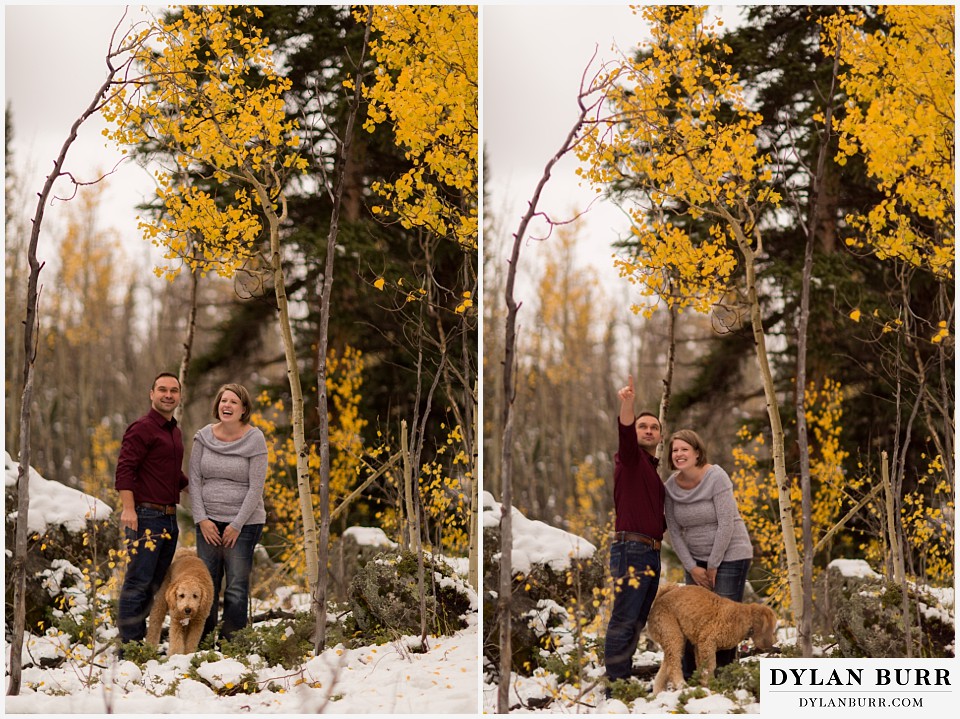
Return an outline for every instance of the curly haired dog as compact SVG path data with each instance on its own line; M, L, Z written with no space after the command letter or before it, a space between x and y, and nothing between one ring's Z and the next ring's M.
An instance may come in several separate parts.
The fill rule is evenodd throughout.
M211 576L205 564L192 548L181 548L176 551L173 561L154 599L153 607L149 616L146 641L158 646L164 618L169 611L170 621L168 655L193 653L197 650L204 624L211 610L214 588Z
M746 638L751 638L760 650L772 650L776 641L777 618L773 610L764 605L739 603L719 596L704 587L692 585L662 584L648 616L647 632L663 649L663 660L653 683L653 695L657 694L671 684L675 690L684 686L681 664L686 639L695 645L697 666L701 671L701 683L706 686L715 669L717 649L733 648Z

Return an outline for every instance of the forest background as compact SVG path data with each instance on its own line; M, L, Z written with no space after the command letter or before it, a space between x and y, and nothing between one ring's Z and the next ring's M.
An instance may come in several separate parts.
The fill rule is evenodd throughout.
M252 21L272 47L290 85L284 95L286 120L299 123L299 152L305 172L288 177L284 190L288 215L282 234L288 270L285 283L306 399L305 425L311 474L320 467L318 377L326 377L331 448L329 509L338 509L330 529L334 537L351 525L379 526L399 537L403 498L402 465L396 456L403 421L410 427L406 447L417 466L414 477L424 522L423 537L433 546L461 556L467 554L470 496L476 496L477 314L477 235L450 225L409 222L402 203L388 195L393 182L407 173L432 136L421 131L419 148L412 149L382 110L397 98L364 96L348 157L339 158L364 39L364 21L345 6L271 6ZM182 422L187 447L194 433L212 419L212 402L219 384L239 381L252 391L258 410L254 418L272 441L266 501L272 518L263 543L292 579L303 574L302 529L297 501L296 456L288 412L291 402L274 289L254 253L229 277L190 261L189 252L166 252L166 263L179 273L158 271L105 221L104 184L82 187L69 202L54 200L48 213L46 248L55 259L44 268L32 421L32 465L44 475L115 504L111 480L124 427L149 409L148 391L157 372L185 370ZM17 107L6 107L5 298L5 447L19 447L27 245L38 188L22 181L24 158L12 153L11 139L17 135ZM469 218L477 214L476 122L466 113L457 129L467 161L465 180L450 181L453 171L435 182L443 204ZM458 54L442 77L466 80L445 101L476 110L476 56ZM132 148L136 160L152 168L174 166L175 158L155 143ZM335 257L327 257L336 178L343 180ZM144 219L160 224L169 210L157 195L139 209ZM203 166L192 165L189 183L217 195L218 189ZM453 20L466 30L468 48L476 48L477 12L464 9L471 17ZM388 77L397 58L367 53L364 70L370 74L379 63ZM321 326L322 290L329 279L334 283L328 329ZM362 495L344 501L375 470L383 470ZM462 41L461 32L441 32L450 45ZM222 209L237 188L228 186L219 195ZM438 54L460 51L433 43ZM313 503L319 513L320 496L315 482ZM436 118L437 108L425 104L421 109Z
M801 474L810 475L816 574L834 557L861 557L893 576L880 486L884 451L895 490L895 530L904 537L907 573L939 586L954 586L954 490L955 328L953 238L953 52L934 37L952 37L953 12L941 13L927 25L864 8L860 14L864 32L890 38L906 69L883 68L881 50L869 48L866 62L850 55L841 66L850 84L833 81L834 58L823 51L821 31L837 11L831 8L740 7L740 22L714 28L721 38L716 58L699 57L702 69L728 64L758 116L756 154L768 158L767 186L785 199L781 204L756 202L756 226L762 228L762 250L756 252L757 289L785 434L786 466L799 542ZM688 268L712 276L709 253L696 254L714 240L709 220L682 212L691 203L665 179L659 195L627 171L604 187L604 196L632 213L636 226L618 241L619 286L582 260L587 255L604 258L608 238L576 221L530 235L523 248L546 258L532 275L520 312L512 466L513 504L528 516L582 535L602 548L608 543L613 519L612 467L615 448L616 390L631 372L637 380L638 408L657 412L671 366L672 393L665 417L665 434L691 426L705 438L711 459L730 473L757 552L751 578L755 589L787 605L783 550L766 405L746 304L743 262L734 261L730 284L704 313L679 303L671 313L662 295L643 296L661 278ZM502 386L505 260L519 220L488 203L484 218L484 488L499 496L500 418L505 399ZM802 471L796 408L801 316L806 312L806 390L802 413L809 427L810 469ZM692 239L660 255L640 238L666 214ZM814 226L807 312L802 305L804 258L810 226ZM632 150L663 160L672 147L638 139ZM890 197L915 184L928 189L929 205ZM629 158L630 148L620 147L582 165ZM681 137L679 107L664 99L678 124L663 131L662 137ZM895 96L910 97L917 118L903 117ZM490 92L485 97L485 113L509 112ZM896 249L876 241L885 231L908 242ZM916 54L918 37L939 49L922 60ZM822 130L829 107L837 121L825 144ZM628 307L648 302L656 307L644 320ZM624 45L622 66L646 56ZM840 126L862 141L837 145ZM548 213L557 222L573 219L577 209ZM858 510L838 531L827 533L852 509ZM499 168L490 162L485 177L494 182ZM664 98L684 98L677 75L673 94ZM626 303L620 291L628 282L633 294ZM918 164L897 164L912 151ZM818 172L818 159L826 143L825 166ZM617 131L632 130L624 119Z

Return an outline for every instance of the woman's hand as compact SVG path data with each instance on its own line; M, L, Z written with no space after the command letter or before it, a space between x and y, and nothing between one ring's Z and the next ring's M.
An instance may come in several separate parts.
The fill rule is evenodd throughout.
M227 548L231 548L235 546L237 539L241 533L238 530L234 529L232 525L228 525L223 532L223 546Z
M220 546L223 542L217 528L215 523L212 520L206 519L199 522L199 528L204 539L207 543L213 546Z
M716 570L713 570L713 578L710 577L709 572L710 570L697 566L690 571L691 576L697 585L704 587L708 589L713 589Z
M717 571L717 568L708 568L706 571L707 579L709 583L709 588L712 589L715 587Z

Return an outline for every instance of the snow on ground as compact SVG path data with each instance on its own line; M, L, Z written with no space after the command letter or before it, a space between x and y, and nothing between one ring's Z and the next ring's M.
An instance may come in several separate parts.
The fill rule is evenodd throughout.
M511 555L513 572L528 574L532 566L537 563L546 564L556 571L563 571L569 567L571 558L588 559L596 552L596 547L581 537L536 520L530 520L516 509L512 507L513 550ZM501 516L501 504L495 501L490 492L483 492L483 528L499 525Z
M295 671L268 665L256 655L248 657L246 663L220 655L197 666L196 673L203 681L189 677L192 654L147 662L143 671L134 662L117 660L105 652L91 659L79 645L67 646L54 628L43 636L25 635L24 664L37 664L23 669L20 695L5 697L5 713L62 714L172 714L272 713L478 714L479 661L480 648L476 609L478 604L473 593L473 611L466 616L468 627L452 636L428 637L427 652L416 653L420 637L405 637L388 644L349 649L339 644L312 658ZM61 524L72 532L84 528L87 518L107 519L112 511L106 504L63 485L44 479L31 468L31 499L29 523L31 531L42 532L51 524ZM278 607L306 611L310 598L295 587L282 587L267 601L254 603L255 613ZM67 562L56 561L45 578L52 591L79 572ZM353 533L362 544L390 544L381 530L355 527ZM17 481L17 466L7 454L5 479L7 486ZM41 668L41 659L56 659L69 656L58 668ZM105 642L116 635L115 627L105 626L100 637ZM260 691L249 695L238 689L256 682ZM451 560L450 565L466 573L467 560ZM87 606L82 591L75 594L79 611ZM235 695L221 696L211 686L224 691L239 690ZM4 659L9 668L9 645L5 644Z
M30 466L29 471L30 503L28 519L28 530L32 533L44 533L50 524L61 524L70 532L82 531L88 519L102 520L108 518L112 511L106 503L60 483L43 478ZM14 486L17 482L19 465L5 451L5 486ZM8 547L7 556L11 556Z
M338 645L313 658L297 670L286 670L279 666L258 668L253 672L237 660L228 658L201 664L196 673L216 687L241 686L244 681L255 681L261 688L260 693L220 696L204 683L187 677L191 655L176 656L162 662L148 661L143 671L130 661L110 661L101 669L69 662L57 669L26 668L23 672L23 688L19 696L5 698L5 713L68 714L80 713L161 714L280 713L477 714L478 643L476 616L472 615L469 627L456 635L429 638L429 651L418 655L409 649L419 643L419 637L407 637L390 644L351 649Z

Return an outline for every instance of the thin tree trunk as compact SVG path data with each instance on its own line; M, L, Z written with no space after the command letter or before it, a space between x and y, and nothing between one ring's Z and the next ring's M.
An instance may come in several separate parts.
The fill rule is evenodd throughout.
M882 451L881 458L881 473L885 494L887 532L894 578L894 582L901 587L902 603L901 609L903 618L905 637L905 655L910 659L913 655L912 628L908 588L905 576L903 550L897 527L897 515L896 504L889 469L888 454Z
M668 311L668 340L666 373L664 378L658 418L661 428L665 426L666 417L670 404L676 359L676 323L677 309L671 305ZM656 456L661 457L664 445L664 441L662 437L657 447ZM668 470L665 462L662 471Z
M514 374L516 367L517 317L520 306L515 299L514 290L521 247L526 235L529 223L536 214L540 196L551 175L554 165L572 149L588 114L602 99L590 107L584 101L596 88L591 86L585 90L583 79L578 100L580 113L577 121L566 137L560 149L548 162L514 236L505 289L506 309L505 334L502 387L503 391L503 403L501 421L502 434L501 485L501 517L500 522L501 544L498 608L500 619L500 674L497 704L499 713L509 713L509 689L512 671L511 623L512 587L512 449L513 419L512 408L515 398Z
M799 622L803 613L803 597L801 573L801 563L797 546L792 504L786 470L784 443L784 434L774 382L767 351L756 284L756 273L753 250L740 225L733 217L727 215L729 224L734 230L744 261L747 291L756 355L761 375L771 431L771 447L774 464L774 473L778 491L779 513L786 560L792 612L795 621Z
M371 7L368 12L363 46L358 60L354 91L346 126L341 142L338 164L339 170L332 196L333 205L327 241L317 348L318 429L321 461L319 498L321 515L318 564L318 582L312 587L316 620L316 629L314 650L316 654L325 649L327 572L330 524L329 491L330 473L329 420L329 404L326 386L333 271L342 201L356 118L358 114L362 91L363 66L372 26L373 12Z
M181 356L181 361L178 373L178 377L181 387L185 386L192 355L192 351L195 335L198 299L199 273L197 269L192 269L191 274L190 301L186 337L183 344L183 352ZM175 412L175 416L179 422L182 415L183 405L179 404Z
M468 496L470 497L469 518L468 573L468 581L475 590L480 591L479 548L479 493L478 470L476 457L477 435L477 413L472 405L471 410L470 432L471 438L469 453L472 479ZM474 397L477 396L478 389L475 383Z
M401 449L402 453L403 499L404 513L406 517L406 525L403 532L404 536L403 544L408 547L410 551L418 551L415 528L415 517L416 513L413 504L413 483L407 420L401 420Z
M10 646L10 678L7 695L19 695L22 678L22 652L25 627L25 592L29 505L29 470L31 462L30 428L32 395L39 323L39 275L43 265L37 258L37 250L44 212L56 181L62 174L67 153L78 135L79 128L87 118L99 109L100 102L112 84L115 69L112 65L112 53L108 53L106 64L108 69L107 77L84 112L75 120L38 197L28 248L28 262L30 269L27 286L26 311L23 347L24 354L23 383L20 411L20 437L18 483L18 502L14 552L11 575L14 591L13 625Z

